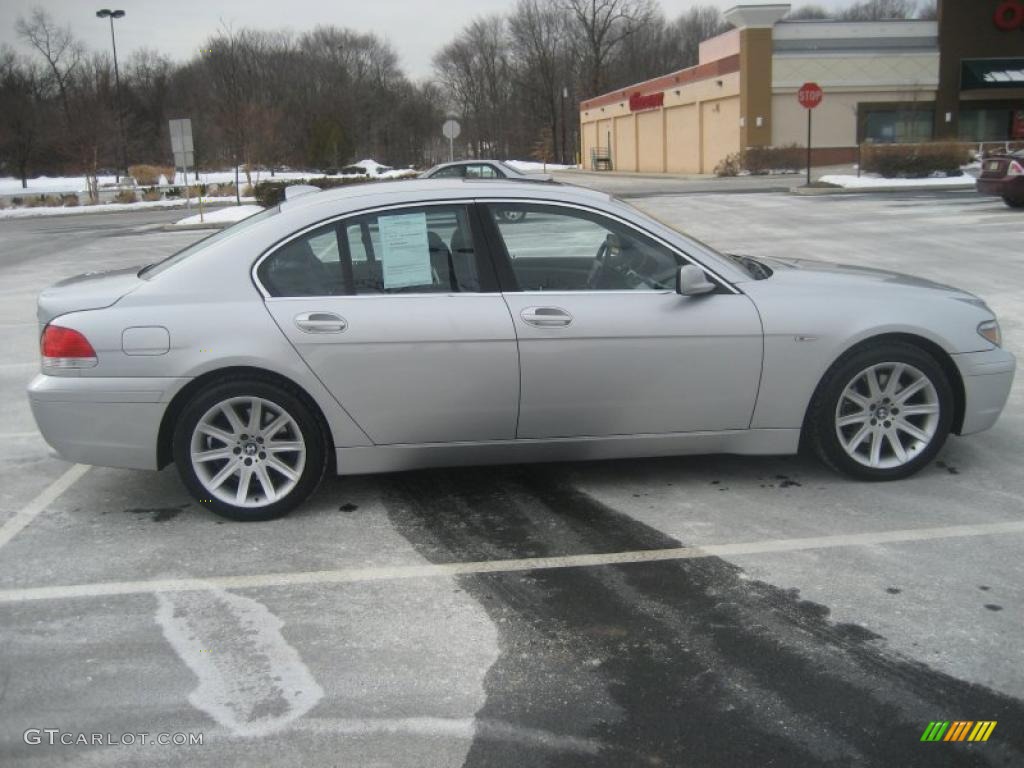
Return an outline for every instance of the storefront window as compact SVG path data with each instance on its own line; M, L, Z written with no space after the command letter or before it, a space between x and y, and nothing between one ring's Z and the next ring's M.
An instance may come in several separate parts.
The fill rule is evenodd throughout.
M959 139L966 141L1004 141L1011 138L1012 110L1008 109L975 109L961 111L959 117Z
M934 121L934 110L873 110L867 112L865 124L865 141L869 143L905 143L927 141L933 139Z

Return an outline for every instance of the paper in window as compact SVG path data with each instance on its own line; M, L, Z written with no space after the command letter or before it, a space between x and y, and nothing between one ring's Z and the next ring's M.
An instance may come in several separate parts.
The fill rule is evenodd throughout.
M381 246L384 289L390 289L433 284L432 266L430 257L428 231L425 212L405 214L381 216L378 221Z

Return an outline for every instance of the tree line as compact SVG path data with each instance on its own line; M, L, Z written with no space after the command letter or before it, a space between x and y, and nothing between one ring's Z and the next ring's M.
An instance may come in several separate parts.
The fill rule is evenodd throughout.
M395 165L428 165L446 158L448 148L438 129L447 114L457 116L463 127L457 145L460 156L518 157L573 162L578 144L578 103L585 98L696 64L700 42L728 29L717 8L698 4L676 18L667 19L656 0L517 0L509 13L474 18L435 54L433 77L417 81L402 72L395 49L379 35L324 24L299 35L280 31L223 28L212 34L186 62L176 62L156 50L138 49L120 63L120 90L116 86L113 60L107 51L88 51L67 25L39 7L15 23L21 49L0 47L0 173L23 178L40 174L94 174L121 166L121 124L129 163L167 164L170 154L167 119L192 116L197 163L202 167L292 167L330 172L365 156ZM830 16L851 20L934 17L934 3L911 0L861 0ZM793 19L827 18L831 14L811 4L794 10Z

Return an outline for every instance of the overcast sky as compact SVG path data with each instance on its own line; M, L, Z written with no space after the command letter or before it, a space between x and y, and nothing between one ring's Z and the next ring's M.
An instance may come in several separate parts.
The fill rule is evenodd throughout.
M431 59L436 50L451 39L457 30L475 16L508 11L515 6L515 0L122 0L110 7L126 9L126 17L116 22L119 59L139 47L153 47L179 61L189 58L207 36L224 24L235 27L286 28L299 33L320 24L332 24L375 33L388 39L397 50L406 73L417 78L431 75ZM103 0L0 0L0 42L21 46L14 31L15 20L40 5L61 22L71 24L74 34L94 50L110 46L108 21L95 18L94 11L105 6ZM672 19L696 3L685 0L660 0L667 17ZM848 5L849 0L813 0L814 4L832 8ZM698 0L724 9L736 5L738 0ZM794 6L806 4L798 0Z

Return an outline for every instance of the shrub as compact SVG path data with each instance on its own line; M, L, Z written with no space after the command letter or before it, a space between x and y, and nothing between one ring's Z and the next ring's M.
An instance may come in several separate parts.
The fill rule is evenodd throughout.
M226 197L234 197L236 194L236 187L234 183L224 183L216 185L210 185L211 187L210 196Z
M960 167L970 161L970 149L969 145L952 142L930 142L919 144L864 144L861 149L861 168L866 171L876 173L886 178L925 178L935 173L943 173L950 176L961 175Z
M162 199L162 195L159 189L151 188L144 191L142 195L143 200L148 202L157 201Z
M114 199L116 203L133 203L138 201L137 195L134 189L123 189L118 191Z
M160 183L160 177L163 176L166 183L173 183L175 174L175 170L173 166L165 166L138 164L129 167L129 175L133 177L137 185L142 186L153 186Z
M714 171L715 175L721 177L730 177L737 176L740 170L740 156L737 152L729 155L724 158L715 166Z
M73 193L66 194L61 194L61 204L65 207L77 207L79 204L79 199L77 194Z
M743 168L752 174L765 174L773 172L798 172L803 168L805 156L805 150L798 145L794 143L778 147L749 147L742 153L741 164Z
M165 197L168 199L174 199L182 197L182 191L180 187L174 186L175 187L170 187L165 190Z
M62 207L64 203L61 195L47 195L44 199L43 204L48 207Z
M373 183L365 178L340 178L321 177L308 180L292 181L273 181L261 182L255 185L253 191L257 203L264 207L271 207L279 204L284 200L285 188L298 184L306 184L318 187L322 190L354 184Z

